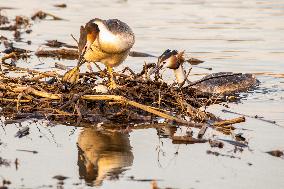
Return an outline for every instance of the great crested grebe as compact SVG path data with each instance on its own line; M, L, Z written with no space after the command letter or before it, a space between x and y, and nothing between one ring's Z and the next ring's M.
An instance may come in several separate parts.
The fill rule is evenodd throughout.
M237 93L247 91L257 85L258 85L259 81L255 77L254 75L245 73L219 72L217 73L213 73L206 76L194 82L189 83L189 85L185 88L189 87L197 89L203 93L210 94L214 94L233 95ZM167 50L159 58L159 63L156 69L160 69L167 68L172 69L175 75L176 80L178 84L183 85L187 79L183 65L185 61L184 56L184 52L180 52Z
M133 32L129 26L125 23L117 19L104 20L97 18L95 18L86 23L85 27L81 26L81 34L79 44L79 49L80 57L78 62L78 66L74 68L70 71L65 74L63 80L72 83L78 79L79 67L85 62L84 59L88 62L100 62L104 64L107 68L110 75L110 81L109 88L113 89L116 88L116 84L113 78L113 72L112 68L121 64L126 58L135 41L135 36Z

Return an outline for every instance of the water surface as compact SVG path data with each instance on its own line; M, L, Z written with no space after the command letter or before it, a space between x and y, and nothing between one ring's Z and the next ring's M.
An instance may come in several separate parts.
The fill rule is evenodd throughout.
M19 123L5 125L3 116L0 131L0 156L11 161L11 167L0 166L0 178L11 180L10 188L54 188L58 187L73 188L85 188L95 186L106 188L151 188L150 182L139 182L134 179L156 179L159 187L192 188L283 188L284 160L273 157L263 152L276 149L284 150L284 79L261 74L256 77L262 82L256 90L244 96L239 104L230 103L228 110L246 114L262 116L266 119L276 121L279 126L247 117L247 122L236 125L249 141L249 147L242 152L233 153L234 146L226 144L220 153L237 157L215 156L206 154L206 150L212 150L208 144L181 145L173 144L170 139L161 137L156 129L136 130L129 133L122 131L118 133L105 131L98 128L94 129L59 125L51 125L47 121L31 120ZM126 0L108 1L97 1L85 0L79 1L69 0L65 9L53 7L58 2L50 0L42 1L32 0L26 1L14 0L6 1L0 0L0 6L14 7L16 9L2 10L1 13L11 18L17 15L31 16L36 10L44 10L67 20L60 21L36 21L32 27L33 32L22 36L24 41L31 40L31 45L21 42L15 43L15 46L36 51L47 39L55 39L71 44L75 44L70 34L78 38L80 25L95 17L106 18L118 18L129 24L136 34L136 43L133 50L159 55L166 49L185 50L188 56L207 61L201 66L214 68L211 71L194 66L192 74L226 71L256 73L264 72L275 74L284 74L284 2L277 0L266 1L250 0L246 1L234 0L211 0L143 1ZM20 62L17 66L36 68L43 70L54 69L54 59L39 59L34 57L30 60ZM141 69L145 60L154 63L154 58L129 58L117 70L127 66L135 70ZM222 113L223 105L213 105L208 110L224 118L232 118L238 115ZM30 126L30 135L19 139L14 137L18 129L25 126ZM52 177L56 175L63 175L69 178L62 183ZM36 150L38 154L20 151L17 149ZM67 65L74 66L75 61L60 61ZM12 37L12 33L1 31L1 35ZM19 161L18 168L13 163L17 157ZM213 130L206 134L212 136ZM191 76L193 81L198 76ZM171 78L168 72L169 82Z

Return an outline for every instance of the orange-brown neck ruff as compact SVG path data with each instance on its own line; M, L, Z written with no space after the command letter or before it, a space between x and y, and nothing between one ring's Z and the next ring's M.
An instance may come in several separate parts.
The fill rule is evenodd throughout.
M85 35L85 44L83 48L84 49L80 49L80 54L79 59L77 65L80 66L85 62L84 58L83 58L88 50L92 47L91 46L96 39L96 38L98 34L98 32L96 31L87 31L87 35Z
M92 23L91 21L89 22L85 25L85 29L87 34L86 38L87 42L86 40L87 44L86 43L87 47L88 49L96 39L98 35L99 31L99 30L98 26L94 23Z
M96 32L92 31L92 32L87 34L87 43L90 45L96 40L97 34Z

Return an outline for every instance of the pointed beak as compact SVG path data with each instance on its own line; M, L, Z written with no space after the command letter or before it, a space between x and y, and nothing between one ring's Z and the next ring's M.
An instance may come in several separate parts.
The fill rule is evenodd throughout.
M161 70L165 68L174 69L175 69L179 68L180 64L180 63L177 58L176 55L172 54L170 54L164 57L159 58L159 60L155 68L149 73L150 75L154 73L158 73L160 69Z
M79 68L85 61L83 52L82 52L79 57L77 65Z
M173 51L172 51L168 49L160 56L159 55L158 61L155 68L152 69L149 73L149 75L151 75L155 73L156 74L158 74L159 70L163 69L165 66L165 60L166 60L175 52Z
M155 74L157 74L159 71L160 70L163 68L164 63L163 62L158 65L157 63L156 67L155 67L151 70L150 70L148 74L150 75Z
M82 51L79 57L78 61L77 66L81 66L86 61L84 57L85 53L90 49L91 45L88 41L87 42Z

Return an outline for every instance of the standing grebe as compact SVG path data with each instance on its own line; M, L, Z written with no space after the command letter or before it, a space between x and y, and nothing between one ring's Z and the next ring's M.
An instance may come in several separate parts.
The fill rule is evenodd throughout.
M113 72L112 68L121 64L126 58L135 41L135 36L130 27L125 23L117 19L104 20L96 18L89 21L85 26L86 27L81 26L81 34L79 44L79 51L80 55L77 67L66 73L63 79L65 81L72 83L78 79L79 67L85 62L84 59L88 62L100 62L104 64L107 68L110 75L110 81L109 88L113 89L116 88L116 84L113 78Z

